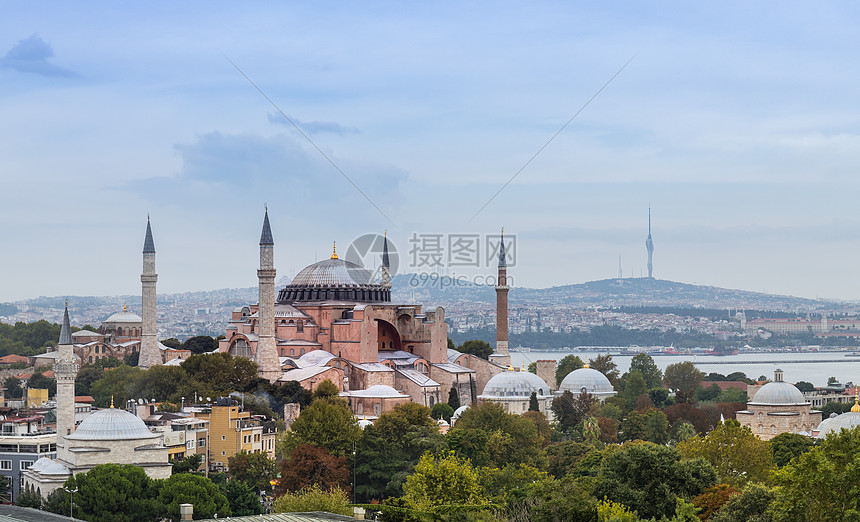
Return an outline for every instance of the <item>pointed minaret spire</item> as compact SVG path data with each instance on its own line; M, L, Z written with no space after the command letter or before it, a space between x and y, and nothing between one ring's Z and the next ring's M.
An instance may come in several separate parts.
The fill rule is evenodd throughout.
M152 254L156 253L150 223L150 219L148 214L147 219L147 225L143 250L143 253L146 254L150 253Z
M387 235L387 229L384 233L383 251L382 256L382 267L390 267L390 263L388 246Z
M72 345L73 341L71 335L71 330L69 314L68 309L68 302L66 299L63 321L59 338L58 345Z
M648 235L646 241L646 246L648 257L647 263L648 275L648 279L653 279L653 268L652 257L654 248L651 233L651 210L649 205L648 214Z
M506 268L506 255L504 239L504 230L502 226L501 232L499 253L498 266L500 268Z
M387 229L384 233L382 258L381 275L383 289L386 294L383 298L383 300L390 300L390 291L392 287L390 273L390 262L387 237Z
M259 245L274 245L274 243L270 225L266 205L263 226Z

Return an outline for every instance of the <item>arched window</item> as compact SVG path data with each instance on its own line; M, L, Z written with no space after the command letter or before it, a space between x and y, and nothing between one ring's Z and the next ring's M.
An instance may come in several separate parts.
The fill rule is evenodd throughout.
M295 353L294 349L290 349L289 352L289 356L292 357L296 354Z
M429 403L430 407L433 407L435 402L435 397L432 395L430 395L429 399Z
M287 349L282 348L281 351L281 355L282 357L285 356L286 350Z
M236 356L241 356L250 358L252 355L250 346L245 339L239 338L231 345L228 351L231 355Z
M301 356L305 354L305 349L303 348L301 348L299 354Z
M382 408L381 403L376 402L373 406L374 415L378 416L381 415L381 410Z
M301 321L300 320L297 324L297 332L303 332L303 322Z
M89 363L91 364L93 361L93 357L91 356L89 356Z
M771 434L775 434L776 430L775 426L773 424L770 428L770 430Z
M363 403L361 402L359 402L357 406L357 413L358 415L362 415L363 413Z
M116 329L117 334L115 334L119 337L121 337L123 332L121 327L117 327L117 331Z

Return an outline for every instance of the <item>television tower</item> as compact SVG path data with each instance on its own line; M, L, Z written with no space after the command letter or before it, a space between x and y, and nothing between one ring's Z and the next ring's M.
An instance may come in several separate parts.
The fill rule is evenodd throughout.
M651 233L651 221L650 208L649 206L648 217L648 236L646 242L646 247L648 255L647 267L648 271L648 278L653 279L653 269L652 258L654 249L653 244Z

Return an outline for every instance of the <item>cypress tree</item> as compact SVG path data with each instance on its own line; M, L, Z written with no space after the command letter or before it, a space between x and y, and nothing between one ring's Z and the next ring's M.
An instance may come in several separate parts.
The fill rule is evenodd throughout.
M532 392L530 396L529 402L529 406L528 411L532 411L539 412L539 406L537 398L536 392Z
M449 406L456 411L461 405L459 397L456 387L451 386L449 393L448 402Z

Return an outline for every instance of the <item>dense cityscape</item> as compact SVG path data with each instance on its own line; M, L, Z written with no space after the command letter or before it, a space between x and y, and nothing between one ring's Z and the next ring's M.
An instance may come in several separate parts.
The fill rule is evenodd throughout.
M860 186L856 103L860 8L848 2L821 4L466 3L233 3L71 4L52 2L0 6L0 170L4 197L0 211L0 521L177 522L181 521L584 522L846 522L860 519L857 472L860 455L860 318L856 194Z

